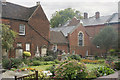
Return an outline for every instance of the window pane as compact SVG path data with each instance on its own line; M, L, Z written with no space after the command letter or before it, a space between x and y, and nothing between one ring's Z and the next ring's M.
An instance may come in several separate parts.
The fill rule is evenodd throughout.
M26 43L26 51L30 51L30 44L28 43Z
M79 46L83 46L83 34L81 33L79 33L79 39L78 37L79 41L78 39Z
M21 35L25 35L25 25L21 24L20 23L19 30L19 34Z

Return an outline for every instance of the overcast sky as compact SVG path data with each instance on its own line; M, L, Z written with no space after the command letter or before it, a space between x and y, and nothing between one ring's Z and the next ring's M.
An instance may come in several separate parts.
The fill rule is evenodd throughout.
M58 11L62 9L68 8L72 8L78 10L83 14L85 12L87 12L89 16L90 17L94 15L95 13L95 12L99 11L101 16L110 15L116 12L118 12L118 1L120 0L99 0L101 1L95 0L8 0L6 1L14 3L28 7L30 7L35 6L37 1L40 1L40 5L41 4L43 9L49 20L50 20L50 19L52 15L55 11Z

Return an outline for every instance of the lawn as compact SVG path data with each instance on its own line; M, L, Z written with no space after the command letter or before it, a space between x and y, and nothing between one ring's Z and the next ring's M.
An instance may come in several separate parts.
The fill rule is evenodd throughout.
M52 64L50 65L45 65L35 66L23 67L24 68L35 68L37 70L45 70L50 67L52 66Z

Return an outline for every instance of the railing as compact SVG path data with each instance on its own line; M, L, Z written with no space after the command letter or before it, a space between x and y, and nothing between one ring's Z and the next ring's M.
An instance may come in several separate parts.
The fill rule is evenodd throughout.
M15 76L15 80L38 80L38 71L34 71L36 72L33 74L23 76L19 77Z

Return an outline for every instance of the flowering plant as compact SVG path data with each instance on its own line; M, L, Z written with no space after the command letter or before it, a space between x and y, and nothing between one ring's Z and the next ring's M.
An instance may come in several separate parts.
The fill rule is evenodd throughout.
M86 59L82 59L81 62L88 63L92 63L96 64L100 62L97 60L92 60Z
M86 68L85 64L79 62L75 60L71 60L73 61L65 61L59 65L58 66L55 70L55 78L64 78L68 80L74 79L78 78L76 79L82 78L86 78L87 74Z
M104 76L111 74L115 72L114 70L105 66L101 66L97 68L95 68L95 73L97 77Z

